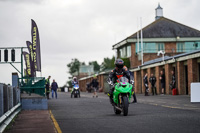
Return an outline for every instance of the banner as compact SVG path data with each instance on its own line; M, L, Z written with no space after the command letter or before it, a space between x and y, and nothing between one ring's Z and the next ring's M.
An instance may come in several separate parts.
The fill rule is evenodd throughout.
M31 58L30 58L31 72L31 77L35 77L35 69L33 59L33 46L31 42L30 41L26 41L26 42L30 55Z
M25 62L26 66L26 74L30 76L31 76L31 69L30 58L30 54L26 52L23 52Z
M31 32L32 38L33 54L33 60L35 71L40 71L41 73L41 59L40 46L40 42L38 28L34 20L32 20L32 27Z

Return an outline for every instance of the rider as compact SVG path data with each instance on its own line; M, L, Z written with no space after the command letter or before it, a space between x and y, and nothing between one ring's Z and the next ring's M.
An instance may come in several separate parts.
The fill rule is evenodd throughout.
M72 86L74 87L74 85L79 84L77 78L78 77L73 77ZM74 88L73 87L71 93L71 98L74 92ZM80 95L80 91L78 89L79 93Z
M130 79L130 74L126 66L124 66L124 61L121 59L117 59L114 64L115 64L115 69L110 72L108 79L108 83L112 86L109 92L109 96L112 104L115 102L113 102L113 98L114 84L112 83L116 83L118 78L124 77L128 78L129 82L132 83L134 82L131 80Z

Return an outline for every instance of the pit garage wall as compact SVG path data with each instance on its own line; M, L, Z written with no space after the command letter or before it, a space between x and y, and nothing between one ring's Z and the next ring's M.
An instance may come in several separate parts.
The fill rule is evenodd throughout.
M108 73L106 74L101 74L97 75L97 79L99 83L99 91L102 92L108 92L109 86L107 83L107 81ZM86 91L87 91L86 87L87 89L87 83L91 83L93 79L93 77L87 77L83 79L80 79L79 82L80 90L85 92Z
M145 87L143 82L143 78L146 72L147 74L148 72L148 80L152 72L155 76L157 80L156 85L157 90L157 94L161 94L161 85L159 77L160 77L160 71L163 70L165 74L165 78L166 82L165 87L165 93L170 95L172 94L172 90L170 89L169 85L171 81L172 77L171 71L174 70L175 70L176 83L176 87L178 90L178 94L181 95L187 95L187 87L188 89L188 94L190 94L190 84L193 82L199 82L200 80L200 67L200 57L197 58L189 59L182 61L177 61L173 63L170 63L156 66L138 70L135 71L133 70L135 85L135 92L137 93L144 94L145 90ZM107 79L108 73L106 74L101 74L97 76L98 80L100 84L100 90L102 90L104 92L108 92L109 88L109 86L106 81ZM86 91L86 83L89 82L90 84L93 78L94 77L88 77L88 78L80 80L79 81L81 91ZM149 84L150 91L148 92L151 94L152 92L150 83ZM185 80L188 79L188 81ZM187 71L186 69L187 67Z
M153 73L155 76L157 80L156 85L157 90L157 94L161 94L161 85L159 77L160 77L160 71L162 70L165 74L165 83L166 81L165 88L165 93L170 95L172 94L172 90L171 90L169 85L172 79L172 75L170 71L175 70L176 83L176 87L178 90L178 94L181 95L187 95L187 91L189 95L191 91L190 88L190 84L193 82L199 82L200 80L200 58L192 58L194 59L190 59L183 61L178 61L174 63L165 64L157 66L151 67L144 69L136 70L135 72L133 69L135 84L135 92L137 93L144 94L145 88L143 80L143 78L147 72L148 74L148 79L150 78L150 74ZM150 95L152 92L151 88L151 85L150 83L148 84L150 89L149 91Z

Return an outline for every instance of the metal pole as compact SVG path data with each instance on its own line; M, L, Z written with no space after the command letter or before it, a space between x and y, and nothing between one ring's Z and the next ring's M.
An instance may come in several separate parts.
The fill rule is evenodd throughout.
M143 66L143 39L142 26L142 18L140 18L141 22L141 62Z
M21 78L23 78L23 48L21 48Z
M137 48L138 46L137 50L139 54L139 19L137 17Z

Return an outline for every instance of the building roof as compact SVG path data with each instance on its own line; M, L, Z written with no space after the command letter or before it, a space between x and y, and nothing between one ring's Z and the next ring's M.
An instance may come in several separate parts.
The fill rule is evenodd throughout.
M161 17L161 18L155 21L147 26L143 28L143 38L163 38L180 37L200 37L200 31L195 29L179 23L172 20L168 19L164 17ZM137 38L137 33L135 33L129 37L127 38Z
M143 33L143 38L178 38L176 37L182 38L180 37L185 38L200 37L200 31L196 29L190 27L179 23L164 17L161 17L153 22L142 29ZM113 47L118 44L128 39L136 39L137 37L137 32L133 34L120 42L114 45L113 46ZM139 38L140 36L140 30L139 32Z

